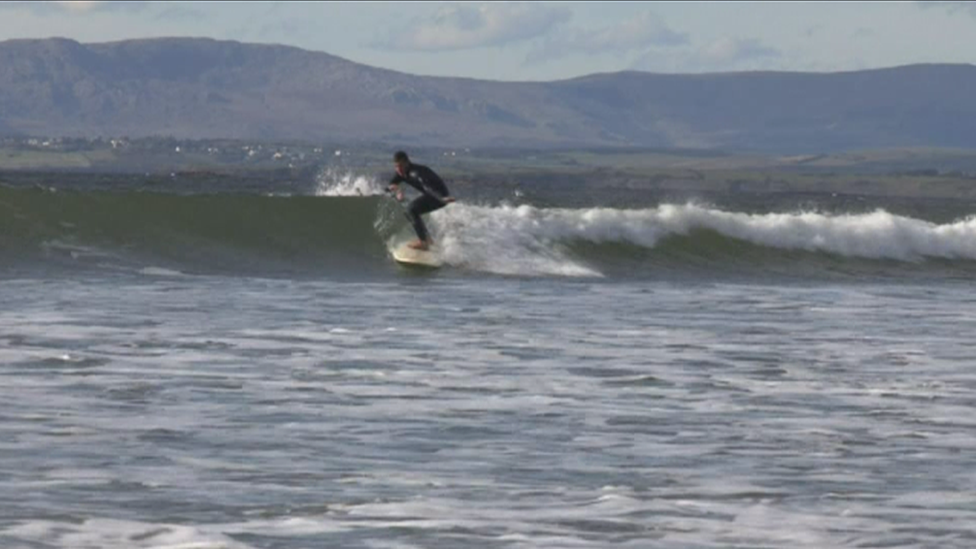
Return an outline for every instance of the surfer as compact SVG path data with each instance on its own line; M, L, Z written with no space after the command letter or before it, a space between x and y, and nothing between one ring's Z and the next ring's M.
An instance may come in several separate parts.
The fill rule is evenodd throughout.
M432 242L427 229L420 215L438 210L455 201L441 178L429 167L411 162L406 152L398 150L394 155L396 173L392 178L388 187L396 193L397 200L404 199L399 184L406 183L423 193L411 202L407 210L418 239L407 246L420 250L428 250Z

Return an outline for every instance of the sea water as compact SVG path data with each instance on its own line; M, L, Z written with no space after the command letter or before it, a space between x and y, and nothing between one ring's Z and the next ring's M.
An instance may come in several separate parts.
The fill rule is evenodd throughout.
M0 518L0 546L7 548L405 548L666 547L670 548L845 547L967 548L976 546L976 308L972 205L912 206L875 202L809 207L748 197L722 202L610 199L598 201L478 195L434 213L429 222L446 265L435 272L404 268L388 257L390 242L410 232L396 205L354 177L348 192L188 194L80 189L0 189Z

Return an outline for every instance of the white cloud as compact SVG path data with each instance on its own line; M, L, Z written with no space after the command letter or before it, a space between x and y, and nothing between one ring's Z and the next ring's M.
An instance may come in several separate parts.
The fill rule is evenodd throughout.
M543 35L572 16L566 7L557 7L541 4L490 3L478 5L466 4L445 6L439 10L431 21L414 23L406 26L406 33L392 32L394 38L378 43L376 47L410 50L436 51L443 50L459 50L501 45L533 39Z
M688 35L671 29L664 21L653 13L649 11L615 25L598 29L575 29L550 38L529 53L527 62L534 63L577 54L594 55L608 53L620 54L652 47L668 47L688 44Z
M822 33L826 28L826 26L822 24L815 24L807 27L804 31L805 36L809 38Z
M698 57L700 62L705 65L726 66L735 65L745 61L749 61L764 58L775 58L781 55L779 51L774 48L764 45L756 38L724 38L710 44L699 51Z
M915 2L919 7L924 9L933 8L944 8L951 15L961 11L967 13L971 16L976 17L976 3L969 1L944 1L926 0Z
M67 0L63 1L55 1L54 4L56 4L63 8L73 11L82 12L91 10L106 2L91 0Z
M685 73L690 72L719 72L739 70L756 70L773 68L784 57L780 50L766 45L756 38L724 38L700 47L670 52L666 55L653 51L647 52L632 64L631 68L638 70Z
M16 1L11 2L0 2L0 10L4 10L26 12L36 15L44 15L52 13L56 13L61 11L57 4L46 2Z
M256 32L257 36L263 39L280 39L285 40L308 35L307 29L302 25L300 21L290 20L280 20L266 23L259 28Z
M0 2L0 9L5 9L30 13L36 16L62 16L66 14L74 14L120 12L137 13L145 11L151 4L147 2L139 2L92 0L57 0L55 1L24 1Z
M157 13L153 20L160 21L189 22L199 22L208 18L208 17L203 11L188 7L184 4L182 5L172 5Z

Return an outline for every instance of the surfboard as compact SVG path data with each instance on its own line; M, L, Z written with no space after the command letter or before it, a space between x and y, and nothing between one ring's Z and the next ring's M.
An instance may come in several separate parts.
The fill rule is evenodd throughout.
M399 263L412 266L431 268L439 268L442 264L436 250L419 250L411 248L405 243L393 249L392 254L394 259Z

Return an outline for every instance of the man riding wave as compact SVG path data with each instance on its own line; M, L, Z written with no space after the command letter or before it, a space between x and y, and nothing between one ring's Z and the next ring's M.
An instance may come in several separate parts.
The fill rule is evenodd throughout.
M404 199L399 184L406 183L423 193L409 204L407 210L418 239L407 245L412 248L422 250L428 250L432 242L428 231L420 215L438 210L455 201L442 179L429 167L411 162L407 154L403 151L397 151L394 156L396 173L390 181L388 188L395 192L398 200Z

